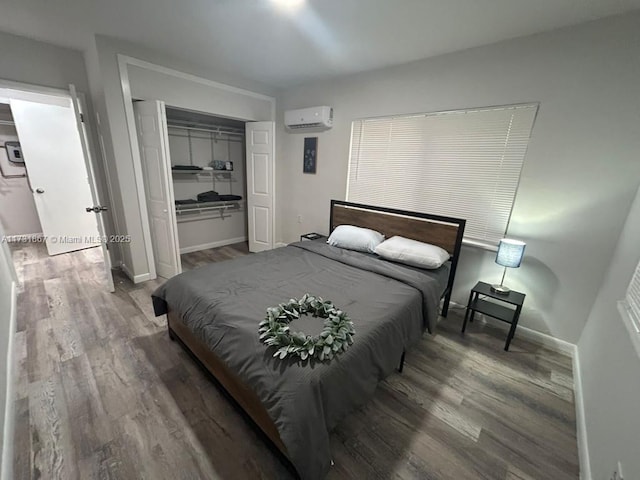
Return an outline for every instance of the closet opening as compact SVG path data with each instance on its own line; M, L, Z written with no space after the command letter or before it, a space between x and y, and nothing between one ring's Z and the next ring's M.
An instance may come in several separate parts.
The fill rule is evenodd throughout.
M245 168L245 122L166 106L167 128L179 250L182 269L188 270L225 256L232 257L240 252L248 252L246 195L247 187Z
M186 269L208 263L207 255L221 255L220 251L214 252L209 250L222 247L227 256L234 256L234 246L243 251L258 252L273 249L275 224L274 210L275 170L275 122L246 120L168 106L161 100L133 100L136 134L130 137L139 150L140 171L135 180L145 194L140 204L141 213L148 218L148 232L144 241L149 263L150 278L162 277L167 279L182 272L183 261Z

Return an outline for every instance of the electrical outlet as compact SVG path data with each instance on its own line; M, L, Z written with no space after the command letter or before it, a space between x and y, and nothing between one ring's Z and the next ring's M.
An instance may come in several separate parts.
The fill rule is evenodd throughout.
M301 224L302 222L302 215L297 215L297 223Z
M614 472L612 476L611 475L611 480L624 480L622 465L620 461L619 460L617 466Z

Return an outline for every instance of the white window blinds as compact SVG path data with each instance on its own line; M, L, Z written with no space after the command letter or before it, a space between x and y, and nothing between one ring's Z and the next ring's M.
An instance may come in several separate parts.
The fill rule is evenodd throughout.
M627 291L625 299L628 311L633 321L636 331L640 333L640 263L639 263L632 278Z
M358 120L353 122L347 190L347 200L355 202L463 218L467 220L465 238L478 241L496 243L504 236L512 208L528 143L538 106L533 104L504 107Z

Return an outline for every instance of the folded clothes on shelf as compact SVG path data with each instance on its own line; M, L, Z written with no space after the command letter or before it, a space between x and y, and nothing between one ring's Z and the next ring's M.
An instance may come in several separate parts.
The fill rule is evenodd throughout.
M212 191L203 192L197 195L197 200L200 202L211 202L220 201L220 196L217 191L210 190Z
M213 160L210 164L213 169L213 170L224 171L233 171L233 162L229 161Z
M203 170L203 167L198 166L194 165L172 165L172 170L176 170L191 171L195 170L198 171Z
M196 205L200 203L219 202L229 202L242 200L243 196L235 195L223 194L221 195L216 192L212 190L212 191L203 192L197 195L197 199L191 199L175 200L175 204L178 206L191 205Z

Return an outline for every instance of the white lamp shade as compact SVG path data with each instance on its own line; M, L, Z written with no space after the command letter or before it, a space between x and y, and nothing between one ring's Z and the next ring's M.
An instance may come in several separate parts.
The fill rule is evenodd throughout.
M526 243L518 240L502 239L499 244L498 250L495 262L505 267L516 268L520 266L523 256Z

